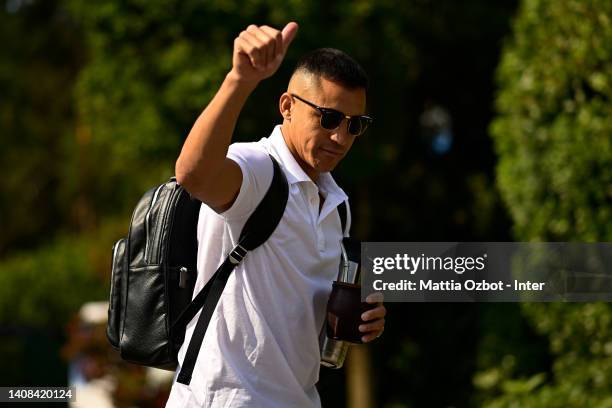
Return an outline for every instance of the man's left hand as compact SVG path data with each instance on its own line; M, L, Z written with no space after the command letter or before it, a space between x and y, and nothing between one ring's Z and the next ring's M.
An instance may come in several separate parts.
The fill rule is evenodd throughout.
M382 303L383 299L382 293L372 293L366 298L366 302L372 304L377 304L376 307L363 313L361 317L364 323L359 326L359 330L365 334L362 337L363 344L369 342L379 337L384 332L386 309Z

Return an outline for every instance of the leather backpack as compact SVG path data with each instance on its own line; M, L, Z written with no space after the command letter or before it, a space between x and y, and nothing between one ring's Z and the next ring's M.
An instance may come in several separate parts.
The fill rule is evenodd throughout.
M288 197L288 184L283 172L274 158L270 156L274 168L273 179L267 192L243 227L237 244L202 290L193 298L197 274L197 225L201 202L193 197L172 178L167 182L147 191L139 201L133 212L128 235L115 243L112 250L111 285L107 329L107 337L112 346L120 351L121 358L132 363L174 371L178 364L178 352L184 341L187 324L202 310L188 348L177 381L188 385L210 319L227 281L232 271L248 253L266 241L276 228L284 212Z

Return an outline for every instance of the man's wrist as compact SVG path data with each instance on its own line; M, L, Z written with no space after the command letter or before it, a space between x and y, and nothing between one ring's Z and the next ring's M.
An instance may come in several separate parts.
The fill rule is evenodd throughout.
M226 76L225 80L228 85L245 90L251 92L256 88L260 81L258 80L246 80L243 78L232 69Z

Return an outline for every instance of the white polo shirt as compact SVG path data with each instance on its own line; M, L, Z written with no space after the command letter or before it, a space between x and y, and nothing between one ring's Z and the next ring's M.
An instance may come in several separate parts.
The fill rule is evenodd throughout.
M339 268L340 257L341 223L336 207L348 197L337 185L329 173L320 174L317 186L303 171L287 148L280 126L276 126L270 137L251 143L234 143L230 147L227 155L241 167L243 178L239 193L232 207L220 215L203 204L198 224L198 278L193 295L200 291L235 245L244 224L271 184L273 168L268 152L278 161L289 183L289 196L285 212L276 230L264 244L248 254L231 275L208 326L189 386L175 382L198 318L199 314L187 326L185 342L179 352L179 366L166 407L319 407L320 401L315 385L319 379L320 357L318 336L324 322L326 304ZM319 212L319 190L325 199ZM350 229L350 211L347 211L347 225Z

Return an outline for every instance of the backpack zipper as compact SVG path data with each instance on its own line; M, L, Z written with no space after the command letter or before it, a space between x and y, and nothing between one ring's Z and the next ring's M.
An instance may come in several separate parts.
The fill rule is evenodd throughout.
M166 185L162 183L156 190L153 197L152 201L145 217L145 235L146 239L145 248L145 252L144 257L145 263L148 263L148 256L150 237L149 238L150 230L150 215L153 208L158 198L159 191Z
M115 272L116 264L117 260L116 259L118 248L120 244L123 239L120 240L114 244L112 251L113 251L112 259L111 276L111 284L109 298L109 305L112 305L113 295L114 289L113 291L115 280Z
M154 231L153 242L155 242L159 245L155 248L155 254L151 254L156 257L151 259L154 263L159 263L161 258L162 246L159 241L160 241L159 237L167 227L168 223L170 223L170 225L168 233L171 237L171 231L173 227L172 222L176 208L176 203L180 198L180 192L176 191L176 186L169 194L165 199L170 201L169 205L165 205L162 207L170 209L170 211L166 211L163 215L164 217L161 223L161 228L158 228L158 231ZM165 248L167 257L168 248Z

